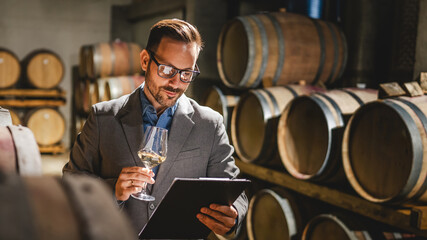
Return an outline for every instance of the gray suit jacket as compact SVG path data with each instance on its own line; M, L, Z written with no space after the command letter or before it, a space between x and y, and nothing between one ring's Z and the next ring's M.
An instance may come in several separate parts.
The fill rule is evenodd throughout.
M149 191L157 199L152 202L148 202L136 200L131 197L125 202L123 208L133 222L135 228L138 233L146 223L153 211L165 194L175 177L188 177L192 178L205 177L220 177L235 178L239 172L232 156L233 148L230 144L222 120L222 116L209 108L198 105L195 101L183 95L180 99L169 132L167 160L161 164L154 185L149 185ZM140 87L133 92L118 99L99 103L94 105L82 131L78 136L70 154L70 159L63 169L64 175L71 173L85 173L104 179L114 191L114 186L122 168L142 164L137 155L142 143L143 133L143 124L140 99ZM238 225L242 222L247 210L248 200L243 193L233 204L239 212Z

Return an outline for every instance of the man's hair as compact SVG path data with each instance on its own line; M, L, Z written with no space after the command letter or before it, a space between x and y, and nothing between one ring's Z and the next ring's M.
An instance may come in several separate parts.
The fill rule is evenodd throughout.
M203 42L199 32L196 27L185 21L179 19L173 18L175 19L168 19L162 20L153 25L150 30L150 33L146 47L146 50L155 52L157 49L160 42L163 37L168 37L174 40L179 41L186 43L196 43L198 47L199 53L203 46Z

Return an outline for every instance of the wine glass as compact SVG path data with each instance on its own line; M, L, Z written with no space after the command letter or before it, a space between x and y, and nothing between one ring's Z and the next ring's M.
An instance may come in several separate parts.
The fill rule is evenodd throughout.
M152 126L148 126L144 134L143 148L138 151L138 155L145 167L151 170L153 168L165 161L167 152L167 146L168 130L163 128ZM152 201L156 199L152 196L147 194L146 191L147 183L145 182L140 192L132 194L131 196L137 199L145 201Z

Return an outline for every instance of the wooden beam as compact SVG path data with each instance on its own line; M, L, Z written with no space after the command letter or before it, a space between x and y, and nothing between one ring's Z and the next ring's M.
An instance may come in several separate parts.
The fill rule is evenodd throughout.
M179 9L185 8L186 4L186 0L176 0L172 1L166 0L148 0L140 2L133 3L130 8L128 20L134 21L156 15L173 11Z
M418 82L412 81L414 82L409 82L403 83L403 86L405 90L406 91L408 96L413 97L420 96L424 95L424 92Z
M65 100L56 100L36 99L30 99L32 100L27 99L21 100L15 99L11 99L9 100L0 100L0 106L20 107L44 107L42 106L52 107L61 106L65 105Z
M0 96L3 97L7 96L22 97L46 97L46 98L50 97L61 98L65 98L66 93L64 91L56 89L42 90L44 89L4 89L0 90Z
M49 146L40 146L39 144L39 149L41 153L49 153L54 154L65 153L66 151L66 150L65 146L61 143L58 144Z
M403 96L407 94L397 82L389 82L391 83L387 83L379 84L378 98L381 99L383 99L392 97Z
M236 158L236 163L242 172L257 178L295 191L307 196L330 204L359 214L380 222L405 230L412 232L420 236L427 237L427 231L423 231L411 225L411 217L415 217L410 213L412 212L399 209L394 209L390 207L370 202L359 197L344 193L337 190L315 184L310 182L297 179L285 173L252 164L246 163ZM421 218L417 223L423 222Z

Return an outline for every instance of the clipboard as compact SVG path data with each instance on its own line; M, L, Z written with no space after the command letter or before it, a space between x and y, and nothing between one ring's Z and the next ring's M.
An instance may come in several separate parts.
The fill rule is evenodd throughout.
M139 239L175 239L173 238L195 239L206 238L209 234L212 231L199 221L196 217L202 207L208 207L211 203L215 203L223 205L231 205L250 183L250 180L242 179L212 178L175 178L168 191L165 195L147 223L140 232Z

